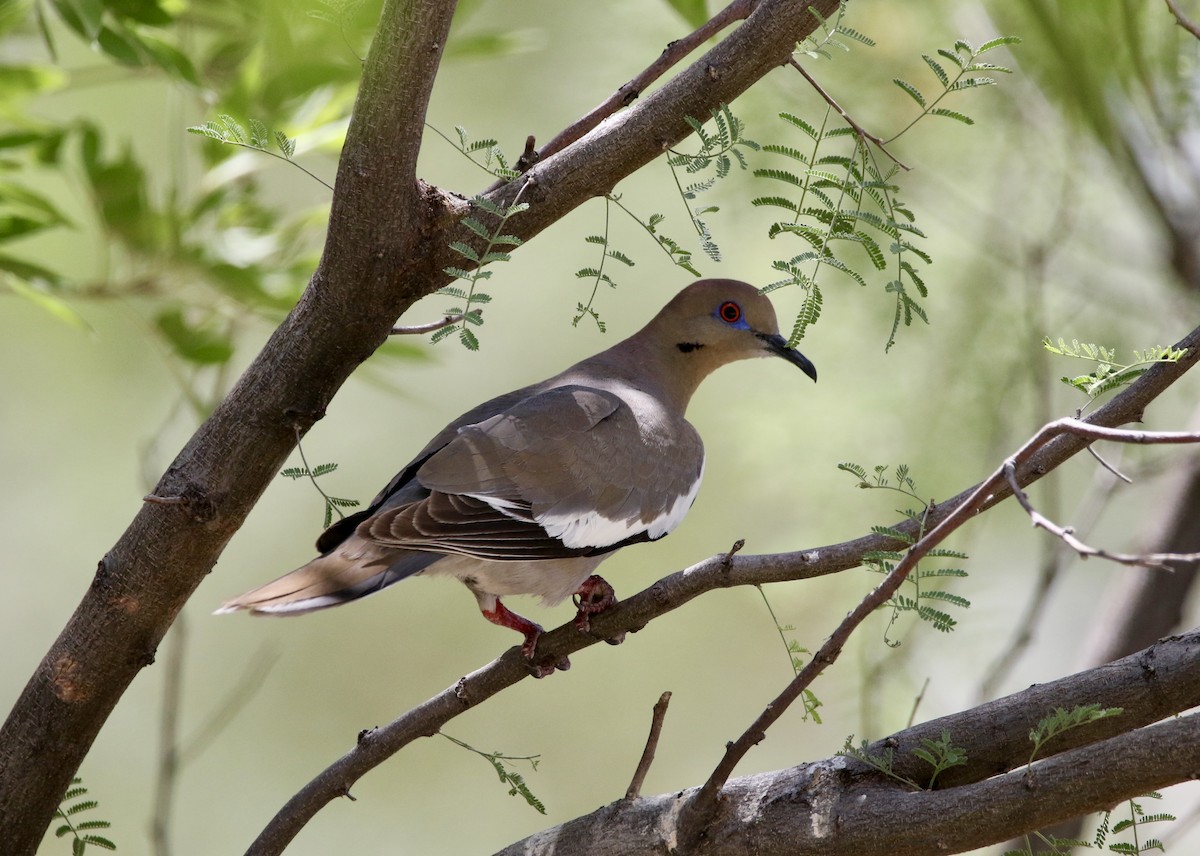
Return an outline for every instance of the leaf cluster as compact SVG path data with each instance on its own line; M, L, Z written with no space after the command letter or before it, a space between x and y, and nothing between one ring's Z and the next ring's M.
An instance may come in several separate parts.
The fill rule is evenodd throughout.
M600 256L596 266L585 266L575 272L576 278L592 280L592 289L586 304L579 302L577 306L577 313L571 322L576 327L585 315L592 318L600 332L606 332L606 324L601 318L595 307L595 301L601 282L612 288L617 288L617 283L605 269L609 259L630 268L635 265L634 261L622 251L614 248L610 242L611 209L614 203L614 197L610 194L605 196L605 205L604 228L602 234L592 234L585 237L585 242L600 247Z
M1103 708L1097 702L1092 704L1076 706L1069 710L1059 708L1041 719L1029 733L1029 740L1034 744L1029 761L1030 765L1050 740L1070 730L1107 718L1118 716L1124 712L1122 708Z
M324 520L323 528L328 528L331 524L334 513L341 517L345 517L340 509L357 507L361 504L356 500L333 496L326 493L317 482L318 478L329 474L337 470L339 464L333 463L323 463L311 468L306 465L299 467L289 467L282 470L279 476L295 480L307 477L323 498L325 503ZM303 458L303 451L301 447L301 454Z
M672 150L666 159L678 191L687 209L704 251L715 262L721 262L721 253L704 218L720 210L719 206L692 205L701 195L730 174L735 161L743 171L749 167L742 149L756 151L760 148L758 144L744 136L744 122L734 115L727 105L722 104L710 114L714 130L708 131L702 122L691 116L683 117L701 145L695 153L682 153ZM698 177L685 186L680 171L686 176Z
M519 761L529 763L532 770L536 772L540 756L511 756L498 751L489 753L478 749L465 742L442 732L438 732L453 743L485 759L497 774L501 784L507 786L509 796L520 796L530 806L541 814L546 815L546 806L531 790L521 774L507 766L505 762Z
M55 837L60 839L70 835L72 856L82 856L89 845L103 850L116 851L116 845L108 838L95 833L112 828L109 821L98 819L80 820L79 815L97 809L99 804L95 799L83 799L88 792L80 777L73 777L71 786L64 795L54 815L62 822L55 830Z
M751 204L782 209L790 216L772 224L768 233L772 238L787 236L800 240L807 248L787 259L775 259L773 268L787 277L769 284L768 290L794 285L805 295L793 325L790 342L795 345L819 319L824 301L822 290L825 270L837 271L864 288L869 283L862 264L884 277L883 290L895 300L893 322L885 348L894 346L900 326L910 327L915 319L929 322L922 301L929 293L916 264L930 264L930 256L913 242L926 236L917 226L913 211L899 199L898 163L885 148L926 116L940 116L974 124L968 115L938 105L948 94L996 82L984 72L1003 73L1008 69L978 60L979 55L1020 40L1001 36L976 48L963 39L936 53L955 69L952 75L939 60L927 55L922 57L941 85L941 93L928 97L907 81L896 77L895 84L921 105L922 113L886 142L865 133L830 102L819 124L785 111L778 116L803 135L799 143L771 143L761 147L764 152L786 160L785 165L757 168L753 175L775 183L780 191L753 199ZM831 58L828 48L850 49L837 35L871 47L874 40L841 23L846 7L842 3L832 24L810 9L821 22L820 34L797 46L798 52L814 58ZM893 162L884 168L881 155Z
M892 610L888 631L903 613L912 613L941 632L951 632L958 623L945 609L950 607L970 609L971 601L943 589L931 588L926 583L938 579L967 577L968 573L963 568L939 566L931 567L925 562L917 564L904 582L912 586L913 596L899 592L882 605ZM916 539L897 528L886 526L872 526L870 531L912 546L924 533L924 524L930 504L921 500L907 465L898 465L889 473L889 465L876 465L869 474L864 466L851 462L840 462L836 468L855 477L859 489L894 491L917 502L921 506L896 509L902 515L918 523L919 529ZM868 571L883 575L890 574L904 557L900 551L870 551L864 555L864 565ZM926 554L926 558L967 560L967 553L937 547ZM885 642L891 647L898 647L900 642L885 635Z
M901 321L908 327L915 317L927 322L927 315L918 300L927 296L927 288L913 261L928 264L932 259L912 241L926 236L915 224L915 214L898 197L897 166L882 168L870 142L847 125L837 124L830 106L819 127L792 113L779 113L779 118L807 138L805 147L777 143L765 144L762 151L788 160L787 166L755 168L754 175L780 186L781 192L754 198L751 205L784 209L791 218L774 222L768 230L769 237L792 236L808 247L789 259L773 261L773 268L787 277L767 285L768 291L794 285L806 294L789 339L794 345L821 316L823 269L836 270L864 288L869 283L858 267L863 258L879 274L892 268L891 278L884 284L885 292L895 295L896 311L887 347L892 347Z
M951 49L939 49L935 52L945 63L927 54L922 55L923 60L936 79L940 89L936 94L927 96L916 86L902 78L894 78L892 82L914 100L921 109L921 113L891 139L897 139L926 116L940 116L973 126L974 120L963 112L938 106L945 97L953 93L996 84L998 80L992 75L1012 73L1010 69L996 64L979 60L980 56L1000 47L1020 44L1020 37L1002 36L989 40L977 47L964 39L957 40Z
M467 130L458 124L454 128L457 140L450 137L431 125L426 124L428 128L447 142L462 154L472 163L495 177L506 180L516 178L520 173L509 164L509 160L500 147L498 141L494 138L471 140Z
M1126 856L1135 856L1155 850L1165 853L1165 848L1161 840L1156 838L1142 838L1142 827L1149 823L1171 822L1177 819L1174 815L1164 812L1147 814L1138 800L1131 799L1127 803L1129 811L1129 816L1112 824L1112 810L1106 811L1096 830L1094 841L1095 849L1103 849ZM1127 833L1133 838L1132 842L1108 842L1109 835L1118 835ZM1155 791L1145 795L1139 799L1162 799L1161 793Z
M875 47L875 41L862 33L844 24L843 20L847 9L847 1L843 0L832 19L826 18L815 6L809 6L808 11L818 22L818 28L796 46L796 52L817 59L833 60L833 56L828 49L835 48L847 53L851 50L851 46L837 37L841 36L868 47Z
M1135 380L1156 364L1177 362L1187 354L1187 350L1168 347L1156 346L1141 351L1133 350L1133 361L1129 363L1118 362L1116 351L1093 343L1082 343L1074 338L1069 345L1063 338L1058 338L1056 343L1046 336L1042 343L1045 350L1055 355L1086 360L1097 363L1097 368L1090 373L1073 377L1065 376L1060 379L1063 383L1086 394L1090 403L1106 393L1122 388Z
M794 638L787 635L796 631L795 625L784 625L780 623L763 587L757 584L755 587L762 598L777 632L788 656L794 675L798 676L804 665L804 656L811 656L811 651L803 646ZM802 717L803 721L807 721L811 718L818 725L823 724L819 711L823 704L813 691L806 687L801 692L801 701L804 711Z
M524 242L519 237L502 232L509 218L528 209L528 204L515 201L510 206L504 206L478 195L472 199L473 207L496 220L496 226L490 229L476 216L468 214L459 222L477 238L478 242L453 241L449 248L466 260L467 266L447 266L443 272L467 282L467 287L447 286L438 290L438 294L455 298L461 302L446 311L447 317L456 317L461 320L433 332L431 341L436 343L457 332L459 340L469 350L478 350L480 342L470 326L480 326L483 322L481 307L491 301L491 296L478 290L479 283L490 278L493 272L485 267L496 262L505 262L511 259L509 249L518 247ZM482 249L476 249L475 243L482 243Z
M845 757L853 758L877 770L890 778L918 790L930 790L935 787L938 776L947 769L966 764L968 759L965 748L954 745L948 730L943 730L937 740L921 739L921 746L911 749L909 754L929 765L931 769L930 777L923 784L895 771L895 749L885 744L881 751L872 751L869 742L865 739L856 747L853 742L853 735L847 737L843 747L836 754Z

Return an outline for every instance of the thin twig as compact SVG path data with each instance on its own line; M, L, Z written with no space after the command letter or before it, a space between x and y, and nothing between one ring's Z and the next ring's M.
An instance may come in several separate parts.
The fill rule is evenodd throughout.
M1090 440L1102 439L1135 444L1179 444L1200 442L1200 432L1156 432L1123 430L1087 423L1075 418L1063 418L1047 424L922 538L916 541L885 579L857 605L835 629L804 668L762 712L739 738L727 744L726 752L707 780L685 808L681 820L682 833L690 841L696 840L715 815L721 790L737 765L753 746L765 739L766 732L823 671L835 662L849 637L867 617L894 595L920 560L984 507L995 492L1009 482L1009 471L1027 463L1041 448L1064 434Z
M912 728L916 718L917 712L924 698L930 683L930 678L926 677L921 689L915 699L909 717L907 721L906 728Z
M537 159L542 160L574 143L605 120L637 99L645 89L707 40L735 21L747 18L757 5L759 0L735 0L703 25L691 33L669 43L658 58L640 73L618 88L610 97L556 135L536 153Z
M789 64L797 70L821 96L842 118L855 132L858 136L872 143L899 167L909 172L911 168L892 155L881 138L867 131L854 120L821 86L793 56L789 60Z
M979 685L978 698L983 701L993 698L1002 682L1014 668L1017 662L1034 638L1034 631L1048 606L1049 592L1064 568L1064 558L1069 549L1062 542L1047 542L1049 549L1040 566L1034 588L1023 614L1014 626L1014 630L1006 647L994 658ZM1073 515L1082 522L1078 528L1085 532L1091 530L1107 507L1117 483L1096 470L1091 485L1085 492L1086 500Z
M465 314L461 313L454 315L448 315L439 321L429 322L423 324L393 327L388 335L411 335L432 332L457 323L465 319Z
M630 800L637 798L654 759L667 709L672 693L666 690L661 695L658 702L653 706L651 728L642 755L625 795L625 799Z
M1166 0L1166 4L1179 25L1194 37L1200 40L1200 27L1185 16L1174 0Z
M1006 462L1004 473L1018 502L1029 516L1034 526L1045 530L1060 539L1084 559L1094 556L1125 565L1170 570L1169 562L1185 563L1200 560L1200 553L1170 553L1130 554L1113 553L1104 549L1092 547L1075 536L1073 529L1057 525L1034 508L1027 495L1019 486L1016 480L1015 468ZM1195 442L1200 442L1200 435L1197 435Z
M1111 464L1092 447L1088 445L1087 450L1092 457L1105 469L1110 472L1113 476L1127 484L1133 484L1132 479L1117 469Z

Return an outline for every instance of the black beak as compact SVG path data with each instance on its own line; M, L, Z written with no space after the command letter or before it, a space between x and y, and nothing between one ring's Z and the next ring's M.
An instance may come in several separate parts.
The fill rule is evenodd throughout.
M817 370L811 361L797 350L788 347L785 339L777 334L761 334L757 336L764 342L766 350L772 354L781 357L799 368L815 382L817 378Z

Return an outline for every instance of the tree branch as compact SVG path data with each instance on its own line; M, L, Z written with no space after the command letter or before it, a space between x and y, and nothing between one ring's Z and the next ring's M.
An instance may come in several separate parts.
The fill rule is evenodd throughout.
M1099 810L1151 790L1195 778L1200 765L1200 715L1153 723L1200 703L1200 632L1159 642L1134 656L902 731L873 745L872 751L892 748L899 774L927 778L929 767L909 751L947 730L968 755L967 765L944 771L937 790L911 791L854 760L838 757L785 770L730 780L723 791L719 815L709 828L702 851L709 856L792 856L837 856L848 853L908 856L969 851L1077 815ZM615 803L509 846L496 856L550 856L555 853L590 856L679 851L681 813L697 791L693 790ZM1025 768L1032 748L1027 736L1032 725L1055 708L1098 702L1125 707L1124 714L1063 733L1047 749L1056 753Z

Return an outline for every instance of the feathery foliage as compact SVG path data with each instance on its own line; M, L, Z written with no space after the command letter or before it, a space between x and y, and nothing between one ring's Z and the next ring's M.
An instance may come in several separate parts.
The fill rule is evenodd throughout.
M483 325L481 306L491 301L491 295L477 290L480 282L492 277L492 271L485 268L490 264L509 261L512 257L507 248L517 248L524 242L518 236L503 233L506 223L513 216L527 210L528 204L519 202L520 191L513 203L507 207L477 195L471 202L476 209L496 220L495 229L488 229L477 216L467 215L460 221L483 246L481 251L470 243L459 241L452 242L449 248L468 261L469 267L449 266L443 272L467 282L467 288L448 286L438 289L437 294L452 297L463 302L447 310L446 317L460 317L459 321L435 331L430 340L436 343L457 332L459 341L470 350L479 350L479 340L470 327Z
M490 138L471 140L466 129L458 124L454 129L458 140L453 139L432 125L425 123L427 127L460 152L472 163L495 177L507 180L518 177L520 173L509 165L509 160L502 151L496 139Z
M111 826L109 821L96 819L80 820L78 816L83 813L98 808L98 802L93 799L80 799L88 794L88 789L83 785L80 777L73 777L72 783L55 812L55 817L62 822L55 830L56 839L70 836L72 856L82 856L89 845L103 850L116 851L116 846L110 839L96 834L96 830L108 830Z
M896 781L903 783L917 790L933 789L939 775L947 769L966 764L968 759L965 749L955 746L948 731L943 729L938 740L922 739L921 746L910 750L910 754L929 765L931 769L930 776L924 784L895 772L895 750L890 746L886 746L879 752L871 752L870 743L864 738L857 747L853 742L853 734L847 737L843 746L836 754L845 757L853 758L873 768Z
M289 467L282 470L280 476L294 480L308 477L314 487L324 500L325 507L323 528L327 528L331 525L334 512L341 518L345 518L341 509L358 507L360 503L356 500L333 496L326 493L316 480L335 471L340 466L336 463L324 463L313 467L309 467L299 436L297 436L297 450L304 466L298 467Z
M742 170L749 168L742 148L757 152L759 144L744 137L744 124L724 103L711 113L715 132L706 131L703 123L689 115L683 118L700 142L700 149L692 154L670 151L667 160L673 178L706 254L715 262L721 262L721 253L704 218L720 210L718 206L701 206L693 205L700 195L730 174L735 161ZM680 169L685 175L698 177L685 187L680 176Z
M1122 708L1103 708L1097 703L1078 705L1069 710L1059 708L1041 719L1029 733L1029 739L1034 745L1028 763L1032 764L1043 748L1050 740L1066 732L1106 718L1118 716L1124 712Z
M762 585L755 586L761 596L789 659L794 675L798 676L804 664L803 657L812 653L809 649L802 647L796 639L787 636L796 631L795 625L781 625ZM804 711L801 719L806 722L811 718L817 725L824 724L818 710L823 704L811 689L806 687L802 690L801 701Z
M498 751L490 753L478 749L467 743L442 732L437 732L451 742L487 760L497 774L502 784L509 788L508 792L509 796L520 796L533 808L541 814L546 815L545 805L531 790L520 774L506 766L504 762L528 762L535 773L541 755L523 756L510 756Z
M1132 382L1155 364L1177 362L1187 354L1187 349L1154 346L1143 351L1133 350L1133 363L1119 363L1115 350L1091 343L1081 343L1074 338L1069 345L1062 337L1055 343L1047 336L1042 343L1045 350L1056 355L1086 360L1097 363L1097 369L1087 374L1073 377L1063 376L1060 381L1086 394L1089 405L1106 393L1116 390Z
M933 568L922 562L906 577L905 584L913 586L913 596L898 593L883 604L883 608L889 608L893 611L883 640L890 647L898 647L901 643L888 635L902 613L910 612L940 631L951 632L958 622L943 610L952 607L967 609L972 605L968 599L942 589L930 588L928 583L936 579L967 577L968 573L960 568L938 566ZM861 489L894 491L919 503L920 509L909 507L896 510L904 516L918 523L920 529L916 539L893 527L871 526L871 532L898 540L910 546L923 536L930 505L919 497L907 465L897 465L889 476L888 465L876 465L870 474L860 464L842 461L836 468L853 475ZM864 565L868 571L883 575L890 574L904 554L896 551L870 551L864 555ZM965 560L969 557L963 552L942 548L927 552L927 558Z
M577 326L582 318L586 315L592 318L600 332L606 332L606 325L595 308L595 301L600 284L604 283L611 288L617 288L617 282L605 271L606 263L609 259L629 267L635 266L633 260L623 252L612 247L610 243L610 220L611 208L614 201L612 195L605 195L604 229L602 234L585 236L585 241L600 247L600 257L596 267L584 267L577 270L575 274L577 278L592 280L592 289L586 305L580 301L577 306L577 313L572 322L573 326Z
M659 230L659 226L666 220L666 216L660 213L653 213L645 220L624 204L620 195L610 194L605 199L615 205L636 223L652 238L675 266L682 268L697 277L703 275L692 263L693 254L679 243Z
M1135 856L1155 850L1165 853L1165 848L1161 840L1154 838L1144 838L1143 826L1150 823L1169 822L1177 820L1175 816L1165 812L1148 814L1137 800L1132 799L1127 802L1129 816L1111 824L1113 810L1106 811L1098 827L1094 839L1095 848L1128 856ZM1109 835L1118 835L1126 833L1133 839L1127 842L1108 842ZM1163 799L1160 792L1150 792L1139 799Z
M856 30L845 25L843 21L848 3L844 0L840 4L832 20L825 17L814 6L809 6L808 11L819 23L818 29L796 45L796 51L812 58L832 60L833 56L828 49L832 47L848 53L852 48L838 37L842 36L868 47L875 47L874 40Z
M784 111L778 116L802 136L798 142L764 144L761 151L785 159L785 165L755 168L753 175L776 183L780 191L751 200L754 206L779 208L791 215L771 225L769 237L791 236L800 240L807 248L787 259L777 259L772 267L786 277L768 284L767 291L794 285L805 293L788 341L794 346L821 317L823 272L836 270L864 288L869 281L862 271L864 261L877 274L885 276L884 292L895 297L895 313L885 349L893 347L901 324L910 326L915 318L929 322L921 302L929 293L916 263L930 264L930 256L913 242L926 236L917 226L914 212L899 199L900 187L895 179L901 167L883 146L899 138L926 116L943 116L972 124L965 114L937 106L947 94L996 82L982 72L1007 72L1006 68L978 61L977 56L1002 45L1017 44L1018 38L1000 37L975 48L963 39L956 42L953 50L937 51L958 69L952 77L939 62L926 55L924 59L944 90L929 100L915 86L897 78L895 83L923 106L920 114L886 142L868 135L850 122L830 102L818 124ZM810 57L830 59L829 46L849 51L849 45L835 37L841 35L868 47L875 44L870 38L841 24L844 3L832 24L822 18L821 39L813 38L797 46L797 51ZM883 167L884 156L893 162Z
M210 120L201 125L187 127L187 132L208 138L222 144L235 146L259 152L291 164L332 191L333 186L293 160L296 148L296 140L279 130L271 130L262 122L256 119L250 119L248 126L244 126L229 114L219 114L215 120Z

